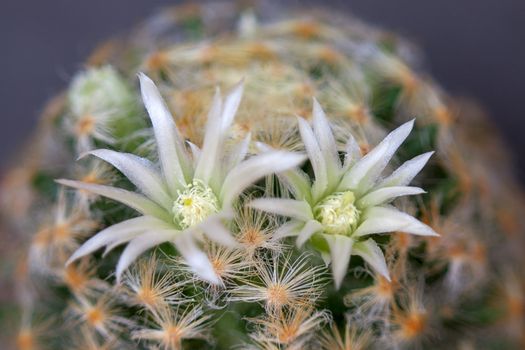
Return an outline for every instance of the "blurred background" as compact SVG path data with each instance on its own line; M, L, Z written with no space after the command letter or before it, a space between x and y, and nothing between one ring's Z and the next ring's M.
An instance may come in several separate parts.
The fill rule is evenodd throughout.
M525 118L523 114L525 73L525 0L452 0L430 1L396 0L331 0L317 1L295 0L289 2L298 6L328 6L351 13L371 24L396 32L411 40L421 49L427 70L452 95L473 98L488 112L513 150L520 177L525 181ZM82 1L60 0L0 0L0 66L2 70L0 84L1 127L0 132L0 168L6 166L19 145L28 137L45 102L66 87L71 77L96 44L118 33L124 33L139 21L166 5L181 3L181 1L157 0L98 0Z

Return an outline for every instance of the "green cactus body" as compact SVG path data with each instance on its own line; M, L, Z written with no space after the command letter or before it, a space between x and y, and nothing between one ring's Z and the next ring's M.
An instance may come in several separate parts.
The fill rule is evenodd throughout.
M128 37L107 43L96 51L63 94L49 104L31 144L2 179L2 213L9 243L2 258L5 278L15 282L11 292L17 296L17 309L2 307L2 315L19 315L20 327L15 341L19 349L232 349L367 349L371 348L518 349L525 345L523 252L524 242L523 199L497 135L482 114L470 104L450 99L425 75L412 69L410 46L401 39L346 17L321 11L302 13L265 6L247 11L222 2L165 9Z

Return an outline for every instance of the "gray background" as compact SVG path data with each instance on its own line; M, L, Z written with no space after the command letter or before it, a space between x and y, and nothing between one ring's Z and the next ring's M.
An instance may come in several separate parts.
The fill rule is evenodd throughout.
M403 0L299 1L291 1L303 7L318 4L348 11L369 22L404 35L420 46L425 54L427 67L435 78L452 94L475 98L490 113L514 151L522 180L525 174L525 116L522 111L525 101L525 67L525 0ZM37 116L47 99L62 89L87 55L99 42L117 33L122 33L163 5L177 3L177 1L151 0L0 0L0 122L0 166L4 166L17 146L22 143L34 126Z

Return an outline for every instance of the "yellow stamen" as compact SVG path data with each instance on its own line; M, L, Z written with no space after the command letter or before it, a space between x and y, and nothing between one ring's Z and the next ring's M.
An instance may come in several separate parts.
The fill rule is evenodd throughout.
M358 223L360 215L360 211L354 206L355 198L353 192L349 191L337 192L327 197L314 207L314 214L316 218L323 226L325 232L330 234L349 235L354 231Z

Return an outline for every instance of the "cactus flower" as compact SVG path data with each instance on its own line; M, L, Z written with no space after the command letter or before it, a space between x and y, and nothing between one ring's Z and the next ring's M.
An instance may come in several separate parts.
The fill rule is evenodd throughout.
M381 174L398 148L409 134L413 126L413 120L404 124L385 137L383 141L362 158L358 145L352 136L347 140L343 163L341 162L332 130L324 112L318 102L314 99L312 128L303 118L298 118L300 133L313 169L315 180L311 183L307 175L299 169L289 170L280 177L288 184L296 199L262 198L253 200L250 205L257 209L292 218L289 222L280 228L276 234L279 238L295 236L298 247L310 240L315 248L320 251L326 263L331 263L335 286L339 287L347 271L351 255L359 255L385 278L390 279L383 253L371 235L399 231L417 235L437 236L433 229L411 216L388 204L394 199L401 196L420 194L424 192L421 188L407 186L424 166L433 152L420 155L408 161L402 165L388 177L381 179Z
M108 227L88 240L70 257L69 263L106 246L106 252L123 243L128 243L119 260L116 270L117 281L132 262L146 250L166 242L172 242L197 275L213 284L219 282L208 259L197 243L204 235L209 239L225 246L234 247L238 244L222 221L231 219L235 201L242 192L256 181L267 175L283 171L297 166L306 159L303 155L280 151L269 152L246 159L249 141L249 136L230 151L225 146L225 138L241 100L243 89L242 83L238 84L223 102L218 89L215 95L208 117L202 150L191 143L192 153L188 152L171 115L153 81L140 73L142 97L152 122L161 166L161 172L149 160L130 154L104 149L94 150L86 153L97 157L111 164L125 175L142 193L136 193L118 188L69 180L57 180L60 184L91 192L120 202L136 210L142 215Z

